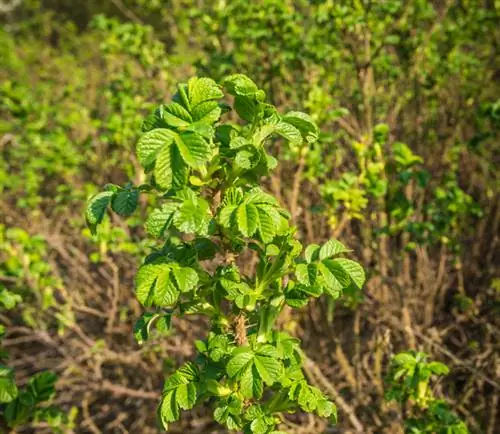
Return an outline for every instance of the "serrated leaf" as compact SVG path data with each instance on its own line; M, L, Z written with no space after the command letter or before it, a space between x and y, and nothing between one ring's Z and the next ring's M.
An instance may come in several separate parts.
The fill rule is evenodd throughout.
M235 136L230 139L230 141L229 145L231 149L237 149L251 145L251 143L245 138L241 136Z
M163 128L167 127L161 116L161 107L160 107L153 112L144 119L141 126L141 130L142 132L146 132L159 128Z
M276 199L271 195L262 191L259 187L254 188L247 193L244 198L245 202L250 204L267 204L272 205L277 207L278 203Z
M177 404L175 397L175 391L171 391L163 395L159 408L159 415L161 421L165 427L170 423L174 422L178 420L180 416L179 407Z
M195 108L197 105L206 101L218 99L223 98L224 95L222 91L215 81L209 78L204 77L200 78L194 77L189 80L188 85L188 92L190 103L191 109Z
M311 244L306 247L304 254L306 261L309 263L313 261L318 259L319 255L320 246L316 244Z
M247 150L240 150L236 155L234 160L237 167L248 170L251 169L257 165L259 161L259 155L254 152Z
M317 404L316 409L317 414L321 417L328 418L334 423L336 423L337 417L337 409L334 403L325 399L320 399Z
M295 273L297 277L297 281L305 285L312 285L316 282L317 270L316 266L313 264L298 264L296 268Z
M249 349L245 349L245 351L241 351L234 355L230 360L226 366L226 371L230 378L234 377L242 372L248 364L252 363L254 356L253 352Z
M283 366L278 359L270 357L257 354L254 360L254 364L260 376L267 385L271 385L281 377L282 371Z
M194 120L198 123L209 124L211 125L218 121L222 113L222 111L217 101L206 101L196 106L192 111L192 115Z
M329 267L324 261L318 264L317 268L321 276L326 292L330 295L335 298L339 297L342 291L347 285L343 284L336 276L340 273L333 267ZM343 272L342 268L339 272Z
M239 231L246 237L249 237L253 235L257 229L258 221L258 212L255 206L251 204L243 204L238 207L236 214L236 220Z
M181 292L187 292L193 289L197 285L198 281L198 275L195 270L189 267L173 267L172 269L174 277L178 287Z
M221 209L219 213L219 217L218 219L220 223L223 227L228 228L231 226L233 214L238 207L237 205L228 205Z
M271 216L266 211L261 208L258 208L259 211L258 216L258 226L259 234L261 238L264 243L270 243L274 238L276 234L276 227L275 222Z
M95 229L97 225L101 223L104 216L107 208L114 194L112 191L106 191L95 194L89 201L87 205L86 214L86 218L87 224L90 228L93 234L95 234Z
M171 268L167 263L159 273L155 283L154 292L154 303L156 306L163 307L171 306L175 305L178 299L180 294L178 290L173 283L172 278L173 273Z
M319 131L318 127L314 121L310 116L306 114L301 112L291 111L286 114L282 119L287 123L292 125L298 129L302 135L303 138L310 143L316 141L319 135Z
M176 395L175 395L177 403L182 410L188 410L193 408L196 402L197 396L197 392L195 384L191 383L186 384L181 384L176 390Z
M173 175L172 170L172 144L167 144L160 150L158 154L155 162L154 173L156 183L164 190L169 190L172 186Z
M175 141L180 154L185 162L192 167L198 167L207 162L210 156L210 147L207 141L201 136L192 132L184 132L176 137Z
M293 144L302 144L302 136L300 132L297 128L290 124L286 122L281 121L274 126L274 132L280 135Z
M252 96L256 95L259 90L256 84L248 77L242 74L235 74L227 77L223 80L223 84L229 93L234 96L238 95L243 96Z
M150 215L149 215L145 224L145 228L147 233L157 238L163 235L164 231L171 225L175 211L179 208L180 204L172 202L171 203L163 204L161 208L153 210Z
M258 112L258 103L253 99L244 96L240 96L236 95L234 102L234 108L239 117L244 120L248 122L253 122Z
M127 189L123 189L115 194L112 199L111 204L113 211L122 216L130 216L134 212L137 207L139 195L138 189L133 189L129 190Z
M344 258L338 258L333 260L334 263L340 265L344 271L348 274L356 286L357 286L360 290L365 282L366 278L364 270L360 264L352 260Z
M351 251L345 247L342 243L336 240L330 240L324 244L320 249L319 254L319 260L321 260L335 256L342 253L347 253Z
M317 398L313 390L313 388L304 383L300 389L297 401L302 409L307 412L313 412L316 408L317 402Z
M136 296L139 301L142 305L146 307L151 306L154 300L154 294L155 284L159 274L161 273L165 266L165 264L143 264L139 269L136 275L135 281L136 285Z
M137 146L137 153L139 161L144 168L148 168L152 166L156 159L158 153L163 147L172 143L175 133L167 129L159 128L160 129L155 129L144 134L140 137Z
M173 101L172 103L162 106L160 110L160 115L164 122L170 126L175 127L183 127L189 125L193 120L190 113L181 105Z
M182 158L178 149L175 145L172 148L172 161L171 165L172 169L172 188L176 189L180 189L185 187L187 183L188 179L189 172L189 168Z
M263 418L257 418L252 421L250 427L252 433L255 434L266 434L268 431L268 426L266 422L265 422Z
M309 298L306 293L293 289L292 289L285 292L285 300L287 304L291 307L296 308L301 308L308 304Z
M207 235L211 216L208 203L203 199L199 198L195 201L191 200L185 200L174 216L174 223L179 231L187 233L193 233L201 235Z
M253 363L250 363L244 370L241 377L240 384L240 390L243 396L249 399L253 398L257 399L261 398L263 391L263 385L261 377L260 377L256 368Z

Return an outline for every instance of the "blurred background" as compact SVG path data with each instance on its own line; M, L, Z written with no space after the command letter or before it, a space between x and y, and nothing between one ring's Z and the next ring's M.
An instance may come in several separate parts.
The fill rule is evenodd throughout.
M141 226L148 204L131 218L108 217L95 238L84 225L85 200L106 183L140 182L143 178L134 151L143 118L175 92L175 84L195 75L215 78L240 71L252 78L280 110L300 109L311 114L321 127L321 140L305 153L276 141L270 148L280 163L273 176L262 183L290 210L302 241L320 243L333 237L350 246L367 271L368 281L362 293L348 294L339 302L319 299L281 319L282 327L302 338L309 357L320 367L327 389L339 406L339 423L334 429L313 418L300 420L296 433L347 432L402 433L404 410L383 400L390 355L403 350L422 350L450 367L450 373L434 389L467 424L471 432L493 434L499 430L500 193L500 0L312 0L168 0L1 0L0 13L0 319L5 329L1 353L21 387L33 373L49 368L58 374L54 404L70 416L63 432L94 433L156 433L155 410L165 375L193 354L192 339L203 337L206 325L200 320L176 320L172 333L139 347L131 330L142 310L133 296L133 277L141 257L152 245ZM170 428L173 433L225 433L212 419L209 409L195 409ZM21 426L16 432L59 432L44 421Z

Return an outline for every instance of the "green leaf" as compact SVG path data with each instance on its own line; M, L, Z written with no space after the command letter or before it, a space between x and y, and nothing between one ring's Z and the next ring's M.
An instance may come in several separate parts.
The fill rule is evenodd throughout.
M249 191L245 196L245 202L250 204L267 204L272 205L277 207L278 205L276 198L275 198L258 187L256 187Z
M165 230L169 228L172 222L175 211L180 207L180 203L170 202L171 203L163 204L161 208L153 210L149 216L145 224L145 228L147 233L157 238L161 237Z
M231 226L232 222L232 217L235 211L239 207L236 205L229 205L222 208L219 213L218 219L220 223L223 227L228 228Z
M318 399L316 394L314 388L308 385L304 382L301 387L297 401L302 409L307 412L313 412L316 408Z
M364 270L360 264L352 260L344 258L333 259L334 264L339 265L350 277L357 288L361 289L365 282L366 278Z
M157 278L159 274L162 270L162 265L158 264L146 264L140 267L136 275L135 281L136 285L136 296L139 301L142 305L147 307L152 305L154 294L154 288Z
M55 384L57 380L57 376L54 372L46 371L44 372L38 373L31 377L28 383L27 389L34 398L36 402L41 402L46 401L53 397L55 393Z
M183 127L189 125L193 120L190 113L181 105L175 102L173 102L167 105L163 105L160 109L160 115L163 120L170 126L175 127Z
M159 314L148 312L144 312L141 316L136 322L133 330L135 338L138 344L141 345L148 340L150 333L150 328L153 321L159 317Z
M139 195L139 191L136 189L123 189L115 194L112 199L111 204L112 209L118 214L122 216L130 216L134 212L137 207Z
M306 114L301 112L291 111L286 114L282 119L287 123L292 125L299 130L303 137L307 142L311 143L317 140L319 136L319 131L318 127L314 121L310 116Z
M221 89L214 80L204 77L200 78L194 77L189 80L188 85L188 92L190 103L192 109L203 102L223 98L224 95Z
M197 285L198 281L198 275L194 269L187 267L173 267L172 269L174 277L178 287L181 292L187 292L193 289Z
M187 183L188 179L189 172L189 168L182 158L180 153L177 147L173 145L172 150L172 161L171 165L172 171L172 188L176 189L180 189L185 187Z
M236 96L236 95L243 96L254 96L258 94L259 90L257 86L251 79L246 76L242 74L235 74L226 77L223 81L223 85L231 95Z
M313 261L318 259L319 255L320 246L316 244L312 244L308 246L307 246L304 253L306 261L309 263Z
M170 143L162 147L157 156L154 169L154 174L156 183L164 190L169 190L172 186L173 177L172 164L172 146L174 146Z
M175 391L170 391L163 395L158 411L160 420L165 428L167 428L169 423L177 421L179 419L180 415L179 407L176 400L175 395Z
M322 277L326 292L330 295L335 298L339 297L343 289L347 287L350 282L350 278L346 273L339 265L334 263L330 260L325 260L318 264L318 270Z
M181 384L176 390L176 397L177 403L181 409L186 410L192 409L196 402L197 396L197 392L195 384L191 383Z
M249 399L253 398L258 399L262 397L263 391L263 385L261 377L260 377L256 368L252 362L245 368L241 377L240 386L240 390L244 397Z
M397 354L393 357L393 361L398 364L404 365L408 364L413 366L416 362L416 361L415 357L411 354L405 352Z
M308 304L309 299L308 295L302 291L293 288L289 289L285 292L285 300L287 304L291 307L299 309L303 307Z
M254 167L258 164L260 156L255 152L248 150L241 150L236 154L235 161L236 166L246 170L252 169Z
M144 168L147 169L151 167L154 163L160 150L173 142L175 133L167 129L159 128L148 132L142 135L139 139L137 146L137 153L139 161Z
M97 225L101 223L104 216L107 208L115 192L109 191L105 191L97 194L92 197L89 201L87 205L86 214L86 221L93 234L95 234Z
M28 421L33 412L35 402L33 397L30 393L26 392L22 392L13 400L8 403L3 413L5 419L9 427L14 427L22 424Z
M253 122L258 113L259 104L253 99L236 95L234 103L234 108L240 118L248 122Z
M184 132L176 137L175 141L179 150L180 154L185 162L192 167L199 167L209 160L210 154L210 149L209 145L204 138L197 134L192 132Z
M322 399L318 401L316 410L317 414L321 417L328 418L333 422L331 423L336 423L337 421L337 409L334 403L326 399Z
M178 290L174 284L172 280L172 268L166 264L162 268L158 275L157 279L155 283L154 294L154 305L161 307L171 306L175 305L180 295Z
M16 294L8 290L1 285L0 286L0 303L8 310L13 309L18 303L22 302L22 297L18 294Z
M216 101L206 101L198 105L192 110L192 114L193 118L197 123L202 124L207 124L211 125L218 121L222 113L221 109Z
M0 403L7 403L13 401L18 395L18 389L15 383L13 370L5 366L0 365Z
M450 372L448 366L442 363L438 362L430 362L427 366L427 367L433 374L440 375L446 375Z
M166 307L175 305L180 294L173 280L173 274L172 269L175 264L161 263L162 258L156 263L145 264L140 267L136 276L136 295L140 303L146 307L153 305L160 307Z
M312 285L316 282L317 270L316 266L313 264L298 264L296 268L295 273L297 277L297 281L305 285Z
M258 210L258 226L259 234L261 238L264 243L268 243L272 242L276 234L276 226L275 221L270 214L263 209L259 207Z
M347 253L351 251L345 247L342 243L336 240L330 240L324 244L320 249L319 254L319 260L321 260L335 256L342 253Z
M288 123L284 122L278 122L274 128L274 132L280 135L293 144L297 145L302 143L302 136L299 130L292 125Z
M207 235L209 230L209 224L212 218L208 204L203 198L185 200L174 216L174 223L179 231L187 233L193 233L201 235Z
M232 378L239 374L244 370L246 366L252 362L254 358L254 354L250 349L246 348L241 348L236 351L236 353L230 360L226 366L226 371L230 378Z
M267 385L271 385L281 377L282 373L283 367L279 360L275 358L270 357L257 354L254 360L254 364L260 376Z
M258 224L258 213L256 207L251 204L243 204L238 207L237 214L237 222L238 228L242 234L246 237L250 237L256 232Z

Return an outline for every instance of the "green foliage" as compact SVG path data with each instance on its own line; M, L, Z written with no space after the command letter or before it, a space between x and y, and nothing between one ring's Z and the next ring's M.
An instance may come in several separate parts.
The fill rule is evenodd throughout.
M55 393L55 384L58 378L54 373L47 371L38 373L32 376L25 387L19 388L16 384L14 370L3 364L0 364L0 421L4 421L11 428L27 424L31 421L46 421L55 432L63 432L63 427L69 427L69 420L66 414L54 407L42 405L50 401ZM23 297L17 292L21 288L15 287L15 292L0 285L0 311L7 311L15 308L17 303L23 303ZM11 273L21 271L16 268L15 255L11 261L3 268L0 277L9 277L13 274L2 274L6 271ZM0 358L2 362L9 357L7 352L1 347ZM0 340L4 336L6 329L2 324L0 330ZM17 238L22 237L26 234L17 233ZM6 245L3 240L1 247L5 249ZM24 267L33 265L24 263Z
M396 401L404 407L411 403L412 415L405 420L406 432L414 434L434 433L441 434L465 434L469 432L464 422L451 410L446 402L437 398L434 394L430 383L432 378L449 374L449 369L445 364L433 361L427 362L428 355L421 352L403 352L393 356L387 379L386 399Z
M311 145L318 139L318 128L308 115L292 111L282 116L265 99L265 92L246 76L239 74L225 77L220 85L208 78L191 78L188 83L179 85L171 103L160 106L143 124L143 133L137 144L137 157L149 176L147 183L139 187L108 186L88 201L87 222L93 231L98 227L108 209L127 215L135 209L139 194L156 195L159 206L151 212L145 222L146 232L164 244L147 257L136 275L136 295L141 304L154 310L143 315L136 324L135 335L139 342L145 342L151 335L153 325L160 333L167 331L177 316L202 313L210 318L210 331L206 340L197 342L198 357L167 378L158 412L159 419L164 427L180 418L180 412L209 401L214 409L214 419L229 429L253 433L278 433L279 413L302 410L336 421L336 406L326 398L321 391L307 383L301 368L303 359L298 340L274 329L274 323L286 304L295 307L303 306L309 298L327 294L336 299L349 287L361 288L365 280L364 271L357 262L342 256L350 251L338 241L308 246L302 255L302 245L295 237L295 228L290 226L289 215L273 196L263 191L259 180L277 166L277 161L266 152L266 145L273 136L289 143ZM242 123L222 122L219 117L232 107L223 101L224 91L232 97L233 107ZM243 272L237 258L252 251L258 260L255 270ZM207 264L217 257L224 258L215 269Z
M32 328L38 327L45 329L52 324L56 325L61 334L67 325L75 321L70 303L58 301L57 293L65 294L61 280L56 276L51 266L47 261L47 245L42 236L31 236L24 230L12 227L7 229L0 224L0 302L6 310L10 310L18 305L19 310L25 323Z

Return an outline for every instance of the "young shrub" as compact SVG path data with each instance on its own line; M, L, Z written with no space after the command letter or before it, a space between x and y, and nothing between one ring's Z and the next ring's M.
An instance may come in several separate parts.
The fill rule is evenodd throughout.
M406 428L405 432L415 434L465 434L469 432L465 424L449 407L445 401L437 398L433 393L430 382L432 377L447 375L449 371L448 365L435 361L427 362L427 354L420 352L402 352L393 357L388 375L386 379L388 386L385 399L389 401L395 400L403 407Z
M336 407L320 390L308 384L302 370L303 356L298 339L276 329L275 321L286 305L296 308L306 305L309 299L326 294L338 299L345 288L361 288L365 280L364 271L358 263L343 256L350 251L340 242L332 240L322 245L311 245L304 249L297 239L288 214L273 196L263 190L258 183L279 163L266 150L266 144L275 136L296 144L310 144L318 139L318 128L308 115L298 112L279 114L273 106L265 102L265 92L246 76L239 74L224 78L221 87L209 78L191 78L187 84L180 84L172 102L162 105L144 121L142 134L137 145L137 157L149 176L148 183L137 187L128 185L124 188L111 186L90 199L87 211L88 225L95 231L109 206L120 215L129 215L136 209L139 193L156 195L159 206L150 213L145 223L146 233L159 240L159 247L146 257L136 276L136 297L147 310L136 323L135 334L140 343L148 339L153 328L164 332L178 316L205 315L211 320L206 340L194 342L199 356L182 366L166 380L157 415L164 428L180 418L181 412L207 402L213 407L215 420L229 429L261 434L277 433L280 413L302 411L336 420ZM248 274L240 267L251 252L257 259L255 270ZM242 122L221 122L221 115L233 109ZM233 107L221 101L228 93Z

